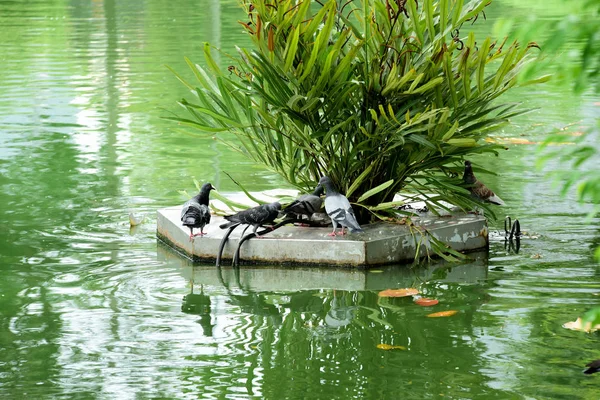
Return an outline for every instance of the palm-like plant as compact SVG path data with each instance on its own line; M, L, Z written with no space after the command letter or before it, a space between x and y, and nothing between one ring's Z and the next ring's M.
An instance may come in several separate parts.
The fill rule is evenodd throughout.
M325 173L354 202L363 206L362 221L368 218L367 210L379 216L393 205L393 195L404 189L427 197L430 206L440 205L440 199L468 208L472 201L457 176L467 155L496 151L498 147L482 140L491 132L504 125L512 117L522 113L514 104L498 104L495 99L517 84L517 73L529 60L527 53L533 45L495 43L489 37L477 44L473 35L460 39L460 27L467 21L475 20L490 1L474 0L463 6L463 0L423 0L420 5L414 0L379 1L372 0L312 2L307 0L255 0L243 3L250 22L242 24L254 42L254 49L239 49L226 72L212 58L210 45L205 43L205 54L209 72L187 60L200 85L189 84L178 75L197 97L194 101L181 100L180 104L189 112L189 118L175 117L171 119L208 132L232 132L237 140L229 141L232 147L279 173L291 184L305 190L312 187Z

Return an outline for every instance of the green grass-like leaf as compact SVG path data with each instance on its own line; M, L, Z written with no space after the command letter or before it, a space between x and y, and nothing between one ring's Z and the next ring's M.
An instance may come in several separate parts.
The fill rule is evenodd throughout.
M374 188L369 190L363 194L359 197L358 202L363 202L370 197L386 189L391 186L394 182L394 180L392 179Z

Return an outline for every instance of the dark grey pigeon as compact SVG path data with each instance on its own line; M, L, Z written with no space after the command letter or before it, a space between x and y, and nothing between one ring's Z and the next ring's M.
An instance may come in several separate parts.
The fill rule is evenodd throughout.
M504 201L491 190L476 178L473 172L471 162L469 161L465 161L465 168L463 178L464 183L468 185L472 196L480 201L487 202L498 205L505 205Z
M190 231L190 241L192 241L194 237L199 235L202 236L207 234L203 232L203 228L210 223L211 216L209 206L209 196L210 190L216 189L209 183L205 183L201 188L199 194L195 196L184 204L181 213L181 220L183 225L189 227ZM193 228L200 228L200 233L193 235Z
M321 209L323 202L320 196L323 194L324 190L323 186L317 184L317 186L312 194L306 194L299 197L285 208L282 212L287 216L292 216L302 220L302 216L305 215L310 219L312 215Z
M253 234L255 233L260 226L271 223L278 217L279 211L282 205L278 202L274 202L272 203L262 205L238 212L238 213L224 217L228 222L220 225L220 229L225 229L237 224L245 224L254 226Z
M584 372L584 374L592 374L600 371L600 360L595 360L585 365L588 367Z
M331 219L333 226L333 231L328 236L336 236L336 231L338 224L341 225L341 231L340 235L345 235L344 227L348 227L351 232L364 232L357 221L352 208L347 198L338 192L332 182L327 176L323 176L318 184L325 187L326 192L325 205L325 210Z

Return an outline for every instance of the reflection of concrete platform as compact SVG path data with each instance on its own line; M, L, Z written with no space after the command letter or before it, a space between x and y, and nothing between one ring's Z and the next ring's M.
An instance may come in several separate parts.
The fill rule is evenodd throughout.
M259 238L251 239L243 244L241 252L241 262L272 264L332 265L343 266L369 266L413 261L418 247L422 257L427 254L426 248L430 247L427 237L404 225L376 223L364 227L365 233L332 238L327 235L332 229L310 227L284 226ZM196 237L193 242L189 242L189 229L182 227L180 219L180 206L158 210L157 234L160 239L195 261L214 261L222 238L226 231L218 227L224 221L221 217L213 216L210 225L204 229L209 234L203 237ZM438 239L457 251L467 251L486 248L488 244L488 230L484 216L460 214L451 216L437 217L413 217L414 223L425 228ZM223 261L226 265L232 258L243 228L236 228L230 237L224 249Z
M167 246L159 245L157 250L159 259L180 271L180 274L194 285L203 285L207 288L237 290L256 292L290 292L307 290L328 289L356 291L409 287L418 287L420 283L434 279L441 282L468 283L477 283L487 278L487 252L471 253L473 260L466 263L450 263L440 260L419 268L398 268L394 265L380 267L373 271L342 268L329 268L258 266L243 268L235 268L229 267L217 268L213 265L196 265L189 260L178 256Z

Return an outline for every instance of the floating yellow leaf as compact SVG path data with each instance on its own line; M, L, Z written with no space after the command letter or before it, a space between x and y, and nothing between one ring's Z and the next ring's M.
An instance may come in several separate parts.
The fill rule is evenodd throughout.
M431 318L442 317L447 317L452 316L458 313L458 311L456 310L446 310L448 311L443 311L430 314L427 315L427 317L433 317Z
M382 270L369 270L370 273L381 273L384 271Z
M575 145L575 143L573 142L549 142L548 145L551 146L558 146L571 145Z
M533 142L527 139L523 138L486 138L485 141L489 143L500 143L507 144L505 143L516 144L537 144L537 142Z
M401 289L388 289L380 292L377 294L381 297L405 297L415 295L419 293L418 289L412 288L405 288Z
M385 350L406 350L407 348L403 346L395 345L383 344L379 344L376 346L378 349Z
M534 142L524 138L509 138L506 140L510 143L515 144L537 144L537 142Z
M483 140L488 143L505 144L513 144L524 145L537 144L540 142L534 142L524 138L494 138L488 137ZM570 142L551 142L547 145L572 145L576 143ZM578 135L573 135L576 136Z
M562 325L563 328L574 330L583 331L587 333L593 332L599 330L600 330L600 324L599 324L592 326L591 322L589 322L584 325L580 316L576 321L568 322Z

